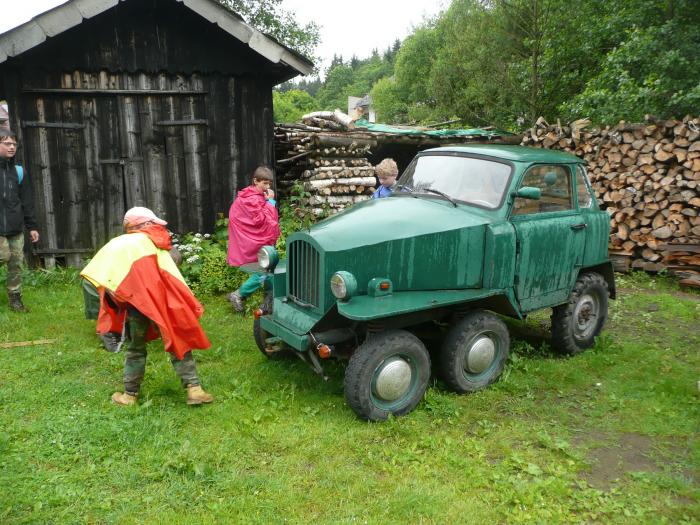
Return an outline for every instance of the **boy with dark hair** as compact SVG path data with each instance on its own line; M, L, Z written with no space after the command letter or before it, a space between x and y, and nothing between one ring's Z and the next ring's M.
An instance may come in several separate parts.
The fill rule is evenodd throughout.
M15 164L17 141L14 133L6 129L0 131L0 263L7 263L7 287L10 309L19 312L27 312L21 297L21 268L23 259L24 237L24 227L29 230L31 242L36 243L39 239L37 224L34 216L33 193L27 174L21 167Z
M280 233L277 211L275 207L274 192L270 187L273 181L273 172L269 167L261 165L253 171L251 185L239 191L229 211L229 231L228 264L232 266L238 266L257 261L257 252L263 245L274 245ZM229 300L233 308L240 313L244 310L243 302L248 297L264 284L267 274L261 273L251 274L249 279L237 290L229 294Z

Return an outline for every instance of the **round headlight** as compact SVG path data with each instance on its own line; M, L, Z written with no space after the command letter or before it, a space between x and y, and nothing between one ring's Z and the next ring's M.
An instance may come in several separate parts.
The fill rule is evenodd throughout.
M331 291L337 299L348 299L354 295L357 289L357 285L355 277L348 272L340 271L333 274L330 280Z
M279 256L276 250L273 246L264 246L259 249L257 256L258 262L260 267L267 270L271 270L275 267L279 260Z

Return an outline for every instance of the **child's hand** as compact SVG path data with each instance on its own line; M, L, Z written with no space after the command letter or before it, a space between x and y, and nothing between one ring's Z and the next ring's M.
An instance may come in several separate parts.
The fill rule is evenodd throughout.
M273 190L271 189L267 189L265 192L265 198L269 200L269 199L273 199L275 198L275 194Z

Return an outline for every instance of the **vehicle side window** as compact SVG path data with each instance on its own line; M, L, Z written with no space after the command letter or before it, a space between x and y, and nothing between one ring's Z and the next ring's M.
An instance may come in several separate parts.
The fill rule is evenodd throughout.
M554 165L540 165L529 168L522 180L521 187L533 187L541 189L541 198L536 200L515 197L513 209L513 215L522 215L535 213L550 212L569 210L573 208L570 173L566 167Z
M587 174L584 167L579 164L576 169L577 173L576 177L578 200L579 208L590 208L592 204L592 198L587 179Z

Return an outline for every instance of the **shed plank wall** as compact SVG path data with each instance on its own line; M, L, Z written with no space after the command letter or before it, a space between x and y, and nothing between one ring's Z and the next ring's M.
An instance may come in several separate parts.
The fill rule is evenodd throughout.
M248 174L259 163L272 164L272 103L270 86L259 79L230 77L216 74L183 76L160 73L120 73L76 71L70 74L35 73L24 79L11 106L21 108L11 114L15 129L20 130L21 147L18 156L32 178L37 198L37 216L43 231L39 251L94 250L120 231L122 214L130 206L145 205L167 220L174 232L211 231L218 213L226 213L235 191L248 184ZM129 90L124 94L98 92L74 94L42 92L38 89ZM137 90L148 90L147 95L133 94ZM162 90L168 94L153 94L152 90ZM185 94L170 94L180 90Z

